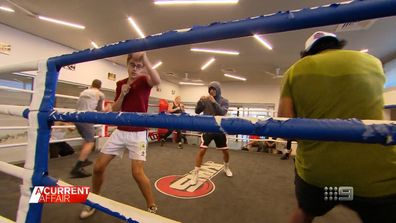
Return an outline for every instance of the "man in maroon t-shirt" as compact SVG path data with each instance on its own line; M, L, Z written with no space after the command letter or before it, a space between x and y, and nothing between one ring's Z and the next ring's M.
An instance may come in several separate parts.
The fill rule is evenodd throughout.
M157 209L155 204L150 182L144 172L144 161L146 160L147 134L146 128L142 127L124 126L118 126L117 130L114 131L101 150L101 152L95 162L92 181L92 193L99 194L104 178L104 173L111 160L116 156L122 156L125 149L129 150L129 156L131 163L132 174L146 200L148 211L154 213ZM127 63L128 73L129 77L117 82L115 101L112 107L112 111L129 112L147 112L150 92L152 87L160 84L160 77L156 70L152 69L152 65L144 52L128 54ZM81 219L87 218L93 214L96 210L86 205L80 215Z

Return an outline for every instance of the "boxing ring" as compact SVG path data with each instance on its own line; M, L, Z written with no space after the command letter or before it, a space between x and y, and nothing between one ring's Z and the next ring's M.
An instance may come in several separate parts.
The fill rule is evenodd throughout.
M29 107L0 105L0 113L25 117L29 122L27 151L25 166L21 168L2 162L0 164L0 170L23 180L17 216L17 223L40 223L43 204L29 204L32 186L45 186L68 185L48 176L48 150L52 121L81 122L87 122L101 124L127 125L162 128L170 127L185 130L212 132L224 132L228 134L238 134L266 136L297 139L375 143L390 145L396 144L396 126L392 123L381 121L290 119L278 119L254 120L235 118L204 116L128 113L72 112L60 112L54 110L55 95L59 72L63 66L136 52L188 44L250 36L257 33L273 33L371 19L396 15L396 0L383 0L371 1L364 0L339 3L313 8L286 11L234 21L213 23L207 26L199 26L179 31L171 31L149 36L143 39L126 40L115 44L110 44L98 49L90 49L50 58L48 60L1 67L0 73L27 70L38 69L32 100ZM142 211L90 193L86 204L99 210L128 222L176 222L157 215Z

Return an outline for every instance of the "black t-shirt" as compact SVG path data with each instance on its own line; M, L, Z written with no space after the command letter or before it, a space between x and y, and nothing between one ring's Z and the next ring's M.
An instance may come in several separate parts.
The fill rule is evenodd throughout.
M178 108L176 111L170 113L174 113L172 114L177 113L182 113L182 111L180 107L179 109L178 106L177 107L173 101L172 105L173 103L172 109Z

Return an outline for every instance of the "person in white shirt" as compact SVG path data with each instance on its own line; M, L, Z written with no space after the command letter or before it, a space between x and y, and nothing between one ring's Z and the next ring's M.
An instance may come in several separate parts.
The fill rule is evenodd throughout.
M78 160L73 168L70 173L74 178L79 178L88 177L92 175L84 170L83 166L84 167L92 164L92 161L88 161L88 156L94 147L95 143L95 131L94 124L90 123L75 123L77 130L84 140L82 148L80 152ZM77 111L103 111L103 101L105 96L100 90L102 84L100 80L96 79L92 81L91 87L81 92L79 98L77 102Z

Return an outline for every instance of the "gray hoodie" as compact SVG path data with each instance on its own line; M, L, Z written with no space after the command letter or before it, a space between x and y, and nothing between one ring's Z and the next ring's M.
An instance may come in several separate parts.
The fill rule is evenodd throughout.
M226 115L228 110L229 104L228 100L224 98L221 96L221 92L220 83L215 81L214 81L209 84L208 90L208 92L210 87L214 87L216 90L216 96L215 98L216 102L214 103L209 100L210 99L199 100L197 103L195 110L196 114L203 112L204 115L222 116Z

